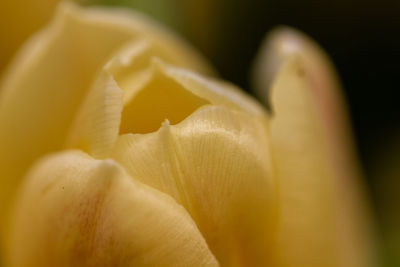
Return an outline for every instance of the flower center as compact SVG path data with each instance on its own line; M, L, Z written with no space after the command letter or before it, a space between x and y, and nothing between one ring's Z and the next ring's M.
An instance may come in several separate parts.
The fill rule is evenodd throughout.
M182 121L200 107L209 103L208 101L195 95L187 90L181 85L172 79L161 73L154 73L148 83L139 91L136 94L131 101L126 104L123 110L122 115L120 129L120 134L131 133L149 133L158 130L165 119L168 119L171 124L176 124Z

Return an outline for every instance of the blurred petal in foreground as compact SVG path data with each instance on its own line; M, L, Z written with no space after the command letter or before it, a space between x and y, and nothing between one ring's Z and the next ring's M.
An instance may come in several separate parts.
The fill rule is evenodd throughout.
M113 160L95 160L80 151L68 151L42 159L29 173L17 200L16 210L10 234L8 266L31 266L157 266L219 266L189 214L169 196L136 181L131 177Z

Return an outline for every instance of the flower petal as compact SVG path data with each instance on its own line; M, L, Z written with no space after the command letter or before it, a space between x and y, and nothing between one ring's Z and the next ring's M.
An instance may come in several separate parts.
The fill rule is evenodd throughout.
M142 116L154 122L155 130L142 133L128 127L118 139L113 155L114 159L122 164L133 177L148 185L168 194L185 207L197 224L212 251L220 263L225 266L274 266L274 253L272 245L275 231L276 210L275 193L276 189L271 168L267 130L267 120L265 112L250 99L237 93L231 94L228 88L187 71L169 67L156 62L155 71L149 83L138 90L132 100L132 105L136 107L135 97L141 98L140 105L148 105L139 110L131 109L127 120ZM143 100L143 95L152 94L153 90L158 90L160 86L153 86L153 82L157 84L162 80L163 89L169 92L168 98L163 97L163 101L175 103L165 111L152 102L152 97ZM192 105L188 113L177 121L170 117L173 108L179 109L186 105ZM158 117L153 121L147 112L159 112ZM121 127L128 125L123 117ZM207 101L199 106L197 101Z
M67 142L67 146L72 147L78 147L88 152L95 157L106 157L113 146L120 131L124 131L131 126L134 128L135 126L123 124L120 129L121 116L123 105L128 106L136 110L141 109L145 102L150 99L155 103L155 99L160 99L159 104L155 104L148 110L143 110L139 116L130 117L135 116L134 112L129 112L127 107L121 117L125 121L125 117L129 116L129 121L134 122L137 126L136 130L143 131L147 128L151 127L152 121L148 119L151 114L157 116L157 112L160 108L159 105L169 103L166 99L170 93L164 84L153 85L159 88L151 95L147 95L143 96L133 104L130 101L140 88L146 85L152 77L155 68L153 62L155 58L167 60L152 44L145 40L138 40L128 44L121 49L106 63L97 77L88 94L85 101L82 106L72 128ZM174 110L173 114L178 117L184 115L184 109ZM188 102L186 106L191 106ZM198 99L194 96L193 100ZM154 105L158 107L154 109Z
M209 250L205 241L187 212L170 197L156 190L150 188L134 180L113 160L95 160L80 151L70 151L44 158L30 171L19 195L15 210L9 244L9 266L214 266L219 265Z
M80 133L75 133L76 115L87 108L81 107L92 83L106 91L98 92L96 100L102 100L104 93L108 98L107 103L100 102L99 106L88 108L91 113L96 107L99 114L96 120L105 113L119 124L118 115L104 112L104 106L110 107L118 112L122 93L111 78L103 73L96 79L98 73L111 56L124 45L137 41L147 41L159 57L178 65L188 67L204 73L212 72L204 60L178 38L162 29L149 20L137 14L120 10L112 10L97 8L80 8L70 3L62 3L52 23L27 43L5 76L0 89L0 160L1 164L0 173L1 180L0 193L0 221L2 225L6 208L22 176L33 160L48 152L62 149L65 145L94 146L93 152L102 155L116 137L117 132L105 131L106 138L89 132L95 145L88 144L89 140L76 138Z
M343 102L339 93L339 87L327 57L314 43L295 31L285 28L273 32L265 44L255 70L256 84L259 94L269 98L273 115L271 121L271 135L272 149L279 179L281 210L281 219L278 237L278 246L279 256L284 266L374 266L374 257L373 242L371 238L370 220L366 210L361 187L358 183L360 177L349 136ZM271 87L272 74L278 74Z

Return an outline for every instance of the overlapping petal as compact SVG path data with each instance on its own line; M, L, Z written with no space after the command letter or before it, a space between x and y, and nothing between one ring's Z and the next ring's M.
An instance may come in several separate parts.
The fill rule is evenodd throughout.
M29 173L18 196L10 236L8 251L8 262L9 266L124 266L219 266L194 222L184 208L167 195L142 184L127 174L119 164L112 160L95 160L86 154L78 151L67 151L62 153L46 157L34 166Z
M263 48L254 72L256 90L261 99L270 106L272 115L268 115L262 107L231 84L208 77L213 71L204 60L178 38L140 15L121 10L83 9L71 4L62 4L51 24L29 42L12 65L1 84L0 113L0 222L4 223L3 217L21 179L33 161L50 152L72 148L81 149L44 158L30 171L17 198L7 240L7 259L11 266L219 266L307 266L358 267L373 266L374 260L369 221L357 180L360 176L348 132L348 124L337 80L327 57L311 40L287 28L275 31Z
M87 140L69 136L80 136L74 128L77 116L82 119L85 115L77 115L86 112L86 107L82 107L90 88L98 86L107 88L105 94L110 95L112 103L99 103L115 107L122 94L107 74L101 71L108 60L123 46L136 41L150 43L154 53L165 60L177 65L187 67L203 73L211 73L212 71L200 56L175 36L141 15L121 10L104 10L100 8L81 8L69 3L63 3L59 8L57 13L51 24L27 43L12 65L2 81L0 103L0 161L2 165L0 172L1 181L0 192L0 217L4 215L8 204L22 176L32 162L45 153L61 149L70 145L89 146ZM99 134L89 133L99 143L104 142ZM100 96L90 101L102 100ZM119 123L118 117L114 122ZM106 133L109 137L113 133Z
M112 157L123 165L131 175L146 184L170 195L187 209L196 222L212 251L223 266L265 266L274 263L273 246L276 218L275 183L270 161L268 137L268 118L262 108L251 99L233 90L230 86L215 82L186 70L175 68L156 60L153 65L148 81L137 89L130 102L127 102L122 113L121 129Z

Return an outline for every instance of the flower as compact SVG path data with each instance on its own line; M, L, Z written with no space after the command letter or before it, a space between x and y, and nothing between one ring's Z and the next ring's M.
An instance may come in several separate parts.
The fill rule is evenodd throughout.
M203 58L176 36L141 15L122 10L83 8L63 2L52 22L26 44L5 75L0 91L0 173L1 221L4 229L3 256L9 266L312 266L368 266L372 263L365 216L356 185L352 182L357 174L348 151L337 150L337 146L348 148L336 98L330 98L331 84L329 73L323 75L317 71L325 68L317 48L303 49L302 45L290 55L275 50L294 43L284 39L288 36L302 42L304 38L291 32L271 36L272 47L262 51L277 56L272 64L261 55L255 74L257 87L263 94L274 79L270 92L272 115L253 99L234 86L215 77L215 72ZM314 91L324 90L321 99L332 102L325 112L316 104ZM263 74L266 69L272 70L274 78Z

